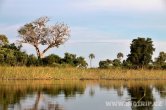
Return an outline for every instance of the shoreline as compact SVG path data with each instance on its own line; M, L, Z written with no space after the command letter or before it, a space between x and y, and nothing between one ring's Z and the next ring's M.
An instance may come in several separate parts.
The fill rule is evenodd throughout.
M100 80L122 80L126 81L133 80L166 80L166 70L141 70L143 69L137 70L119 69L97 69L99 68L94 69L90 69L72 68L65 68L47 67L6 67L0 66L0 80Z
M0 81L29 81L27 80L32 81L40 81L47 80L50 81L48 80L53 81L160 81L158 80L166 81L166 79L20 79L22 78L18 79L10 78L12 79L0 79Z

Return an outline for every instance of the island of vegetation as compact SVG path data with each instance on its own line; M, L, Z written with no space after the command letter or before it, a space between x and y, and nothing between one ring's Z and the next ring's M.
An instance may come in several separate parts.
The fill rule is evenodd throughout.
M117 53L117 58L112 60L113 59L108 59L99 62L99 67L93 68L92 64L93 59L95 59L95 55L92 53L89 54L90 65L89 67L84 57L74 54L70 53L65 53L63 58L55 54L51 54L47 56L44 55L49 49L53 48L58 47L66 42L70 37L70 29L66 24L62 23L58 23L52 26L47 26L47 22L49 21L48 17L42 17L32 22L26 24L18 30L18 34L20 38L16 43L9 43L8 39L5 35L1 34L0 37L0 80L166 80L166 52L160 52L158 57L152 60L152 56L155 50L152 39L148 38L139 37L132 40L130 47L130 52L125 60L122 52ZM36 51L36 55L30 54L32 55L28 54L21 49L23 43L26 43L32 45ZM40 46L46 47L42 52Z

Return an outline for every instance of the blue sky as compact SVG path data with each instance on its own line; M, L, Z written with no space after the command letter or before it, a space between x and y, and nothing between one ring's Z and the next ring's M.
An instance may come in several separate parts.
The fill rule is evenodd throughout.
M156 57L160 51L166 51L166 0L0 0L0 33L8 36L11 43L19 39L18 37L17 31L19 27L38 18L42 16L48 16L52 20L48 23L51 25L57 22L63 22L69 25L71 30L71 36L70 40L59 48L55 48L48 51L47 54L53 53L57 54L61 56L66 52L74 53L80 56L84 56L88 62L88 57L89 53L93 53L97 56L94 62L94 66L97 66L100 60L109 59L115 59L118 52L123 52L125 56L129 54L130 48L129 50L130 43L134 38L141 37L149 37L153 39L156 50L153 57ZM29 53L35 53L34 48L29 45L24 45L23 49Z

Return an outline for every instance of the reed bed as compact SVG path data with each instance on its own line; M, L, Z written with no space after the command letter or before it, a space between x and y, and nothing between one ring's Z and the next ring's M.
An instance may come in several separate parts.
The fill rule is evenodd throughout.
M142 70L144 69L136 70L118 69L89 69L71 68L64 68L46 67L5 67L1 66L0 69L0 80L166 80L166 70Z

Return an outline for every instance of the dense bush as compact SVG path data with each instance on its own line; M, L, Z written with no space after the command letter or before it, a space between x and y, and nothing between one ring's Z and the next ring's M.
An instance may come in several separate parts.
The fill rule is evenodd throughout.
M22 52L21 49L22 46L17 46L14 44L5 44L0 46L0 65L18 66L44 66L61 67L79 67L83 68L87 67L87 64L84 58L82 57L78 57L74 54L66 53L65 54L64 58L59 57L58 55L52 54L45 57L41 59L36 57L37 56L32 55L28 55L26 52Z
M112 65L112 61L108 59L105 61L100 61L99 64L99 68L110 68Z

